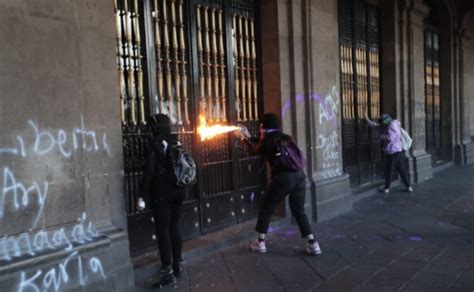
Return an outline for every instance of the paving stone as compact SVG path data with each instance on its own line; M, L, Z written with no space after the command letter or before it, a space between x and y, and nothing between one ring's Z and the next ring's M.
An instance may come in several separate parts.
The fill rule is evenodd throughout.
M377 265L365 264L359 264L352 267L343 271L335 277L325 282L312 291L349 291L354 288L360 285L372 277L376 272L380 271L383 267Z
M472 228L474 197L473 165L461 170L456 167L435 175L435 179L416 186L416 196L394 190L389 196L377 195L356 202L352 212L320 224L313 224L313 229L324 253L319 256L310 256L304 253L305 243L295 225L287 226L269 233L267 240L268 254L251 253L246 247L247 243L242 243L186 263L183 277L178 284L162 291L217 291L221 292L234 291L264 292L283 291L295 292L306 291L399 291L451 291L474 291L474 232ZM150 291L151 283L157 279L157 266L147 265L134 273L143 279L137 281L137 291ZM469 170L472 176L465 174Z
M265 257L265 261L268 267L271 271L278 282L284 284L288 284L304 282L308 283L318 283L321 279L311 268L311 267L304 262L301 258L290 255L282 254L277 254L273 253L270 257Z
M415 272L410 270L397 269L390 266L380 272L366 282L365 285L381 286L385 287L389 287L395 289L397 289L401 287L411 279L415 274Z
M265 284L260 284L255 286L243 288L237 288L237 291L240 292L281 292L286 291L278 284L271 284L263 283Z
M304 257L303 259L307 264L311 266L313 270L325 280L330 279L339 273L350 267L350 264L336 253L330 249L324 250L323 248L323 254L318 256L308 257Z
M405 291L405 289L413 289L413 287L427 287L432 289L432 291L445 291L456 278L457 277L452 275L446 274L442 274L425 271L420 273L408 283L406 285L402 291Z
M470 292L474 291L474 270L470 269L469 270L462 274L460 278L456 279L452 285L452 288L463 289L469 290Z
M189 285L190 287L189 291L194 292L230 292L237 291L230 279L219 279L221 280L213 281L205 281L197 283L192 283Z

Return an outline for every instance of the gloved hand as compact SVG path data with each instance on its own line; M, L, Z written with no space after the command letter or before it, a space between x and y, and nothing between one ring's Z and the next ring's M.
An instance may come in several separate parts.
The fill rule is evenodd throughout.
M137 200L137 208L139 211L143 211L145 209L146 205L145 200L144 202L143 198L139 197Z
M250 138L250 135L247 128L243 126L238 130L234 131L234 136L238 139L242 141L242 140Z
M246 138L244 139L250 139L251 137L251 136L248 130L245 126L242 126L240 130L241 134Z

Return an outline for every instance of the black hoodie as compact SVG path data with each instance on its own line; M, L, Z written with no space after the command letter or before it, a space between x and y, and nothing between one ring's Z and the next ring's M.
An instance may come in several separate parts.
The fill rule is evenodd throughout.
M150 143L149 149L146 156L146 167L144 171L144 175L141 187L141 195L147 203L158 203L160 199L166 199L173 202L183 201L185 194L185 188L178 187L174 182L173 174L171 172L171 162L169 156L165 154L168 146L179 143L176 135L172 134L155 136Z

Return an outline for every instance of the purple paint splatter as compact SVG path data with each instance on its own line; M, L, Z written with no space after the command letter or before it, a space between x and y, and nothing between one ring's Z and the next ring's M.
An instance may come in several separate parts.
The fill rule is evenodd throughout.
M284 237L292 237L296 235L297 235L298 231L295 229L290 229L286 230L281 230L277 232L280 235Z
M422 241L422 238L419 236L411 236L407 238L410 240L413 241Z
M324 109L326 113L328 110L326 107L326 103L325 101L320 95L316 94L310 94L309 97L310 100L317 100ZM282 113L281 114L283 119L286 116L289 111L291 107L291 100L289 100L283 105L282 109ZM337 121L336 117L333 118L329 120L329 121L332 127L335 129L337 128ZM295 99L297 103L304 101L304 95L297 95L296 94Z

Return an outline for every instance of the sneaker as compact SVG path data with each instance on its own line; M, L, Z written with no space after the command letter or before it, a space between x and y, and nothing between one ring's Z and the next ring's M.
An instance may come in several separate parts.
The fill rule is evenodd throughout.
M389 194L390 190L390 189L385 188L381 187L383 188L379 188L379 192L382 192L386 194Z
M267 251L265 241L259 241L257 238L256 240L250 243L249 247L252 251L260 253L266 253Z
M174 276L178 278L181 277L182 271L183 270L182 266L179 262L177 263L173 263L172 269L173 267L173 272Z
M412 193L413 192L413 188L411 186L407 188L407 192Z
M312 242L314 243L309 243L308 241L306 248L306 252L311 255L318 255L322 254L322 252L320 248L319 243L316 241Z
M173 273L173 269L170 267L166 267L168 268L162 268L160 272L160 279L157 283L152 286L152 289L160 289L170 284L174 284L178 282L177 281L175 276Z

